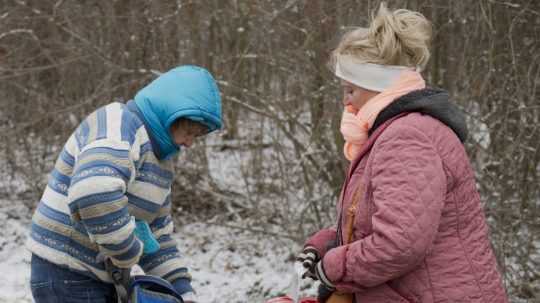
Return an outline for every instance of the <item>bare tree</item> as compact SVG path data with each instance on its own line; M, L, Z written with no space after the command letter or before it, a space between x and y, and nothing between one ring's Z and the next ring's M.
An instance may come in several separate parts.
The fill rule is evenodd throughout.
M130 99L136 91L160 72L179 64L198 64L207 67L218 79L223 96L226 127L221 136L214 136L180 158L174 203L184 213L217 223L233 220L236 227L300 240L316 228L333 222L333 209L347 165L341 154L342 139L338 127L341 113L338 104L341 97L335 80L326 67L328 51L347 26L367 26L370 13L381 1L265 0L261 1L179 0L158 1L140 0L98 1L0 0L0 111L2 150L1 162L5 185L0 190L11 197L23 199L30 208L34 207L60 147L80 120L97 107L113 101ZM501 1L497 0L388 0L390 7L406 7L423 12L434 24L433 55L425 75L430 85L446 88L467 114L472 134L466 146L475 167L491 230L493 242L510 292L516 298L539 299L540 281L540 152L538 87L540 83L540 2L532 0ZM24 181L24 191L13 184L16 179Z

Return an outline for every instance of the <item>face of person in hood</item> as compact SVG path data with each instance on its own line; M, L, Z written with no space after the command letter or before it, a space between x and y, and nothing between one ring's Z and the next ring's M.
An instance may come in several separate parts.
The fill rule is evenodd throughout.
M175 144L179 146L183 146L187 148L191 147L191 146L196 138L203 136L207 134L209 130L206 126L200 123L187 119L181 119L176 120L169 129L170 134L172 139Z

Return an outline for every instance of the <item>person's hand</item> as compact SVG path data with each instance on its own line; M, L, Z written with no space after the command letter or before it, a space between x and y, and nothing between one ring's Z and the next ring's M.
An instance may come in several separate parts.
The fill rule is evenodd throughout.
M171 284L176 291L182 298L183 302L187 303L190 302L194 303L198 301L197 298L196 294L191 285L191 283L190 279L186 278L181 278L176 280Z
M143 254L146 255L156 253L160 248L160 244L155 238L147 222L142 220L136 219L136 227L134 231L136 237L142 242L143 246Z
M185 293L181 295L182 299L183 299L184 303L196 303L196 296L194 292L192 291Z
M302 277L303 278L308 277L314 280L319 280L321 284L327 288L328 289L333 290L335 289L335 285L329 280L325 273L322 260L318 262L304 273Z
M304 278L309 277L315 279L316 279L315 273L315 269L314 268L317 262L319 262L320 258L321 258L319 252L314 247L308 246L302 250L302 252L298 255L296 260L302 264L302 265L306 270L306 272L302 275L302 279L306 279Z
M323 265L323 261L321 259L314 267L314 273L316 277L321 283L321 285L323 285L327 288L331 290L335 290L335 285L330 281L326 275Z

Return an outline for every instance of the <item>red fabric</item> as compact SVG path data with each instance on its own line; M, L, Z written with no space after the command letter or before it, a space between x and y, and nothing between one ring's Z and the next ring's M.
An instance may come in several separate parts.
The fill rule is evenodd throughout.
M287 296L281 296L283 297L279 297L268 300L266 303L295 303L291 297ZM318 302L316 298L312 297L308 297L304 298L300 298L299 300L299 303L316 303Z
M327 276L336 286L338 290L355 293L356 302L508 302L488 236L488 230L479 195L476 189L474 174L463 146L451 129L432 117L412 112L388 121L379 127L370 137L359 157L351 163L351 169L344 185L342 197L338 206L338 213L350 206L354 191L361 185L364 189L364 195L358 204L354 225L353 242L326 252L322 263ZM307 242L321 244L323 235L316 236ZM341 223L344 227L347 217L344 213Z

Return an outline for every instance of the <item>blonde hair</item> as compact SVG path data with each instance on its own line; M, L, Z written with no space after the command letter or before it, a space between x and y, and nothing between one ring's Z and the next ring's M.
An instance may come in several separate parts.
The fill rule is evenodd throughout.
M430 57L430 44L432 33L432 29L431 22L420 13L404 9L398 9L390 12L383 1L380 6L376 15L372 14L370 28L356 28L346 33L342 38L337 47L332 51L329 64L332 69L335 68L338 55L349 55L361 63L372 63L384 65L399 65L423 69L426 65Z

